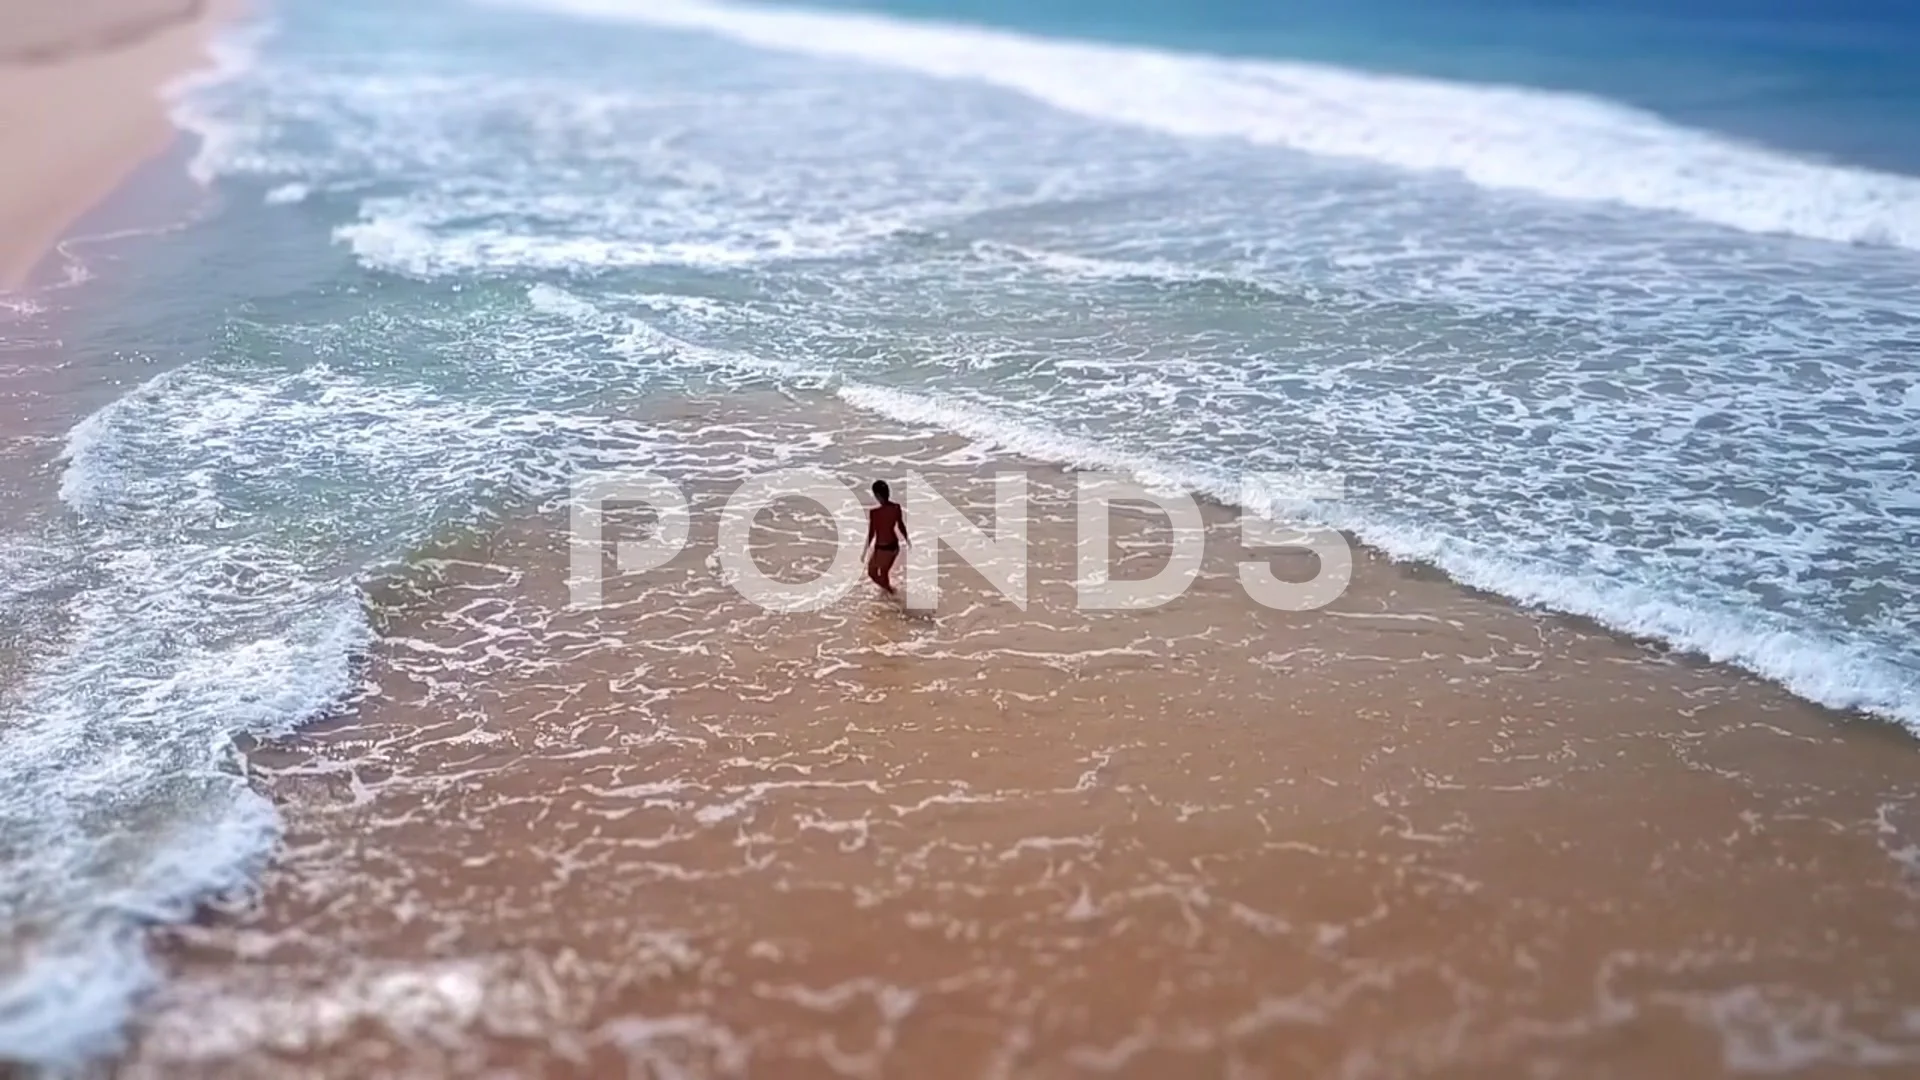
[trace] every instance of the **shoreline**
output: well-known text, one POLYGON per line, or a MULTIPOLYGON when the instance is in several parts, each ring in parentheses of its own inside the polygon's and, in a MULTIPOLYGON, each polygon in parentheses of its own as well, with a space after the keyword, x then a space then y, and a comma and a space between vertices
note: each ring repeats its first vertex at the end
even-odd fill
MULTIPOLYGON (((1549 570, 1544 577, 1465 547, 1419 534, 1410 535, 1381 521, 1355 523, 1338 515, 1320 522, 1339 531, 1349 542, 1397 563, 1423 567, 1456 588, 1492 597, 1518 609, 1579 619, 1630 642, 1751 675, 1812 706, 1894 728, 1912 738, 1920 738, 1920 721, 1902 676, 1886 661, 1860 655, 1849 641, 1849 654, 1837 659, 1825 650, 1820 631, 1769 629, 1746 615, 1687 605, 1668 605, 1662 594, 1630 581, 1588 579, 1549 570)), ((839 389, 837 396, 856 408, 891 421, 910 421, 1071 469, 1115 469, 1133 474, 1171 477, 1195 495, 1229 508, 1239 505, 1231 484, 1198 467, 1066 441, 982 415, 963 404, 956 406, 871 387, 839 389)))
POLYGON ((0 0, 0 20, 9 26, 0 39, 0 126, 7 134, 0 155, 10 161, 35 163, 0 177, 0 293, 26 288, 78 221, 104 203, 148 161, 165 151, 179 133, 168 114, 165 90, 172 82, 209 64, 212 35, 239 14, 238 0, 116 0, 66 8, 0 0))
MULTIPOLYGON (((1742 1057, 1769 1060, 1783 1031, 1835 1075, 1869 1060, 1920 1062, 1890 1006, 1920 988, 1920 963, 1872 944, 1911 925, 1907 846, 1920 822, 1920 758, 1886 752, 1896 729, 1866 729, 1744 671, 1635 643, 1589 620, 1521 607, 1357 545, 1353 587, 1327 611, 1293 614, 1258 608, 1239 592, 1232 513, 1204 503, 1209 555, 1194 588, 1165 609, 1105 615, 1071 610, 1071 472, 1017 454, 983 453, 814 399, 752 394, 671 404, 644 417, 686 448, 661 466, 693 493, 693 545, 657 573, 610 578, 601 612, 565 611, 565 524, 545 511, 424 551, 373 599, 381 635, 352 710, 247 752, 256 787, 275 801, 287 831, 256 895, 155 935, 163 983, 136 1018, 124 1076, 282 1068, 343 1077, 398 1063, 419 1076, 521 1071, 588 1076, 676 1067, 696 1075, 821 1074, 855 1060, 866 1075, 1054 1075, 1098 1066, 1123 1077, 1275 1069, 1332 1074, 1367 1063, 1500 1077, 1595 1066, 1661 1077, 1732 1075, 1742 1057), (1019 469, 1038 486, 1028 607, 1016 608, 950 560, 938 616, 918 619, 863 593, 811 614, 757 613, 710 570, 715 507, 731 481, 705 466, 716 443, 819 446, 803 460, 847 477, 923 472, 984 523, 997 470, 1019 469)), ((763 574, 799 581, 833 556, 819 514, 787 505, 762 517, 754 547, 763 574)), ((1111 554, 1150 574, 1165 527, 1120 511, 1111 554)))
MULTIPOLYGON (((604 619, 563 610, 561 527, 546 506, 409 551, 404 572, 356 576, 373 642, 343 647, 354 686, 267 743, 237 736, 236 773, 218 772, 277 825, 251 862, 130 931, 153 967, 101 1068, 126 1077, 306 1070, 313 1075, 533 1073, 979 1075, 1465 1072, 1494 1077, 1592 1069, 1691 1079, 1760 1066, 1920 1064, 1920 1033, 1893 1010, 1920 995, 1920 959, 1899 948, 1920 868, 1920 768, 1908 730, 1875 714, 1825 706, 1734 660, 1499 591, 1345 529, 1360 583, 1333 611, 1298 618, 1257 609, 1233 586, 1232 501, 1200 494, 1208 532, 1222 544, 1193 593, 1168 611, 1086 619, 1057 593, 1016 611, 962 571, 940 618, 915 621, 863 596, 816 617, 778 618, 745 610, 701 570, 708 536, 661 579, 617 581, 604 619)), ((719 481, 701 461, 791 447, 850 478, 912 465, 967 489, 977 523, 995 467, 1029 472, 1044 491, 1039 552, 1058 586, 1074 548, 1066 516, 1075 465, 942 427, 933 433, 829 391, 641 405, 689 452, 677 465, 710 503, 719 481)), ((71 215, 18 272, 22 282, 98 266, 84 250, 123 200, 152 201, 195 140, 170 132, 71 215)), ((774 511, 769 565, 818 570, 817 519, 774 511)), ((0 76, 51 75, 106 61, 97 35, 66 53, 25 48, 0 76)), ((125 52, 196 33, 203 64, 215 17, 195 0, 163 28, 126 28, 125 52)), ((1119 560, 1152 571, 1158 526, 1120 523, 1119 560)), ((101 367, 74 380, 120 396, 129 369, 101 367)), ((259 383, 186 383, 198 403, 259 383)))

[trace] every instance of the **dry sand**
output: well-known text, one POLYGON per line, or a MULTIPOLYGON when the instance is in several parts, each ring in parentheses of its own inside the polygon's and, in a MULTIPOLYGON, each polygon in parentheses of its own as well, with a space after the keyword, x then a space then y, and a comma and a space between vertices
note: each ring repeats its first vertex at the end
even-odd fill
POLYGON ((64 232, 144 161, 164 148, 174 134, 159 93, 168 81, 203 62, 209 32, 234 5, 203 0, 0 0, 0 161, 7 163, 0 170, 0 290, 20 287, 64 232))
MULTIPOLYGON (((1238 589, 1233 515, 1211 509, 1205 572, 1185 598, 1159 611, 1098 614, 1072 610, 1072 475, 910 433, 818 400, 765 397, 687 405, 658 418, 675 448, 658 465, 695 491, 694 548, 667 568, 609 584, 603 611, 566 609, 564 518, 535 512, 487 536, 454 537, 376 598, 385 637, 369 664, 369 697, 350 713, 253 755, 259 781, 287 813, 288 840, 258 899, 165 934, 170 980, 145 1014, 125 1076, 1038 1077, 1711 1077, 1757 1071, 1809 1076, 1913 1075, 1920 1070, 1919 757, 1903 732, 1808 706, 1753 678, 1640 646, 1580 621, 1532 613, 1361 551, 1351 589, 1327 610, 1296 615, 1256 607, 1238 589), (993 473, 1023 467, 1034 484, 1032 603, 1022 612, 950 559, 938 614, 912 618, 865 589, 811 615, 761 612, 732 593, 711 565, 715 503, 731 485, 706 464, 785 448, 850 480, 920 471, 979 520, 990 519, 993 473)), ((783 505, 763 518, 762 566, 788 580, 817 571, 831 551, 821 516, 783 505)), ((1144 573, 1164 557, 1165 526, 1119 514, 1112 554, 1144 573)))

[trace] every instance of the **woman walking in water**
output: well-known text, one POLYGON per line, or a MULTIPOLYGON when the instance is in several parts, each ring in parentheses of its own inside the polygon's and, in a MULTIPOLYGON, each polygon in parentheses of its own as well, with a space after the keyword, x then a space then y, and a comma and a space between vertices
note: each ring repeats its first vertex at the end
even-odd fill
POLYGON ((910 544, 901 507, 890 500, 890 487, 884 480, 876 480, 871 487, 880 504, 869 510, 869 529, 865 545, 871 548, 866 569, 870 579, 891 596, 896 592, 889 580, 890 571, 899 554, 902 542, 910 544))

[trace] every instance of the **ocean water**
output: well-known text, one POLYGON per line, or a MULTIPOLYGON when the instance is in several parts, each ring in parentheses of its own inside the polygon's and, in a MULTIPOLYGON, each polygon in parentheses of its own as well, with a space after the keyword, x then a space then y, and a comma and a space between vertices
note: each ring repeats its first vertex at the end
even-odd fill
POLYGON ((143 248, 114 309, 67 343, 124 384, 64 438, 55 507, 11 521, 0 541, 0 610, 21 654, 0 703, 0 1056, 64 1062, 109 1046, 150 973, 136 931, 216 890, 243 889, 274 841, 274 813, 246 784, 235 736, 271 737, 352 703, 372 631, 365 591, 430 546, 561 495, 579 465, 647 462, 654 442, 627 407, 695 385, 789 386, 1039 459, 1148 472, 1230 500, 1245 470, 1338 472, 1347 495, 1309 510, 1395 555, 1435 564, 1463 582, 1743 667, 1866 722, 1920 723, 1920 235, 1920 25, 1893 4, 1645 3, 1095 4, 758 7, 693 0, 537 0, 499 4, 292 0, 224 42, 218 70, 180 87, 175 107, 216 201, 193 226, 143 248))

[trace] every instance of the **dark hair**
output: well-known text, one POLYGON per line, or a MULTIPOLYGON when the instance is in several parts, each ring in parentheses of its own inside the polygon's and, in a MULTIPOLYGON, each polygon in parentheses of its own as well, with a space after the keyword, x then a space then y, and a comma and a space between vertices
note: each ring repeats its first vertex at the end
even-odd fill
POLYGON ((890 500, 890 488, 886 481, 882 480, 876 480, 872 485, 872 490, 876 497, 882 502, 886 502, 890 500))

